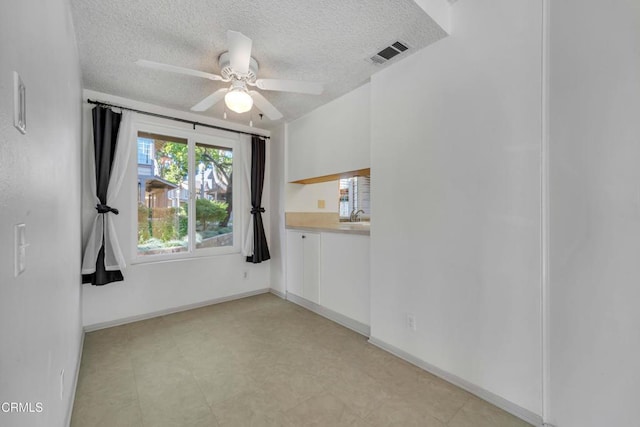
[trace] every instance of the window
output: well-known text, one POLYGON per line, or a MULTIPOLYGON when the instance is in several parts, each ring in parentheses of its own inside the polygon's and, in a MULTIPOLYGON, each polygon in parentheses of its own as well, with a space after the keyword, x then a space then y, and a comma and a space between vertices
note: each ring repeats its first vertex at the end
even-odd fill
POLYGON ((138 164, 153 164, 152 150, 153 144, 153 140, 148 138, 140 137, 138 139, 138 164))
POLYGON ((370 176, 359 176, 340 179, 340 200, 339 205, 340 217, 343 219, 349 219, 352 213, 362 210, 360 218, 369 218, 371 214, 370 209, 370 176))
POLYGON ((168 132, 164 129, 146 129, 138 131, 137 158, 137 198, 138 202, 136 248, 138 258, 149 259, 168 258, 231 252, 238 248, 234 224, 233 205, 234 194, 233 190, 234 140, 183 131, 168 132))

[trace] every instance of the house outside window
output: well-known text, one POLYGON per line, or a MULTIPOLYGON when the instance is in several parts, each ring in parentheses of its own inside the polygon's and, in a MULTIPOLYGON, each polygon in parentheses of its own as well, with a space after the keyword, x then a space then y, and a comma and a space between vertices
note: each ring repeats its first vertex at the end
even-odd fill
POLYGON ((147 165, 153 165, 153 140, 147 138, 139 137, 137 142, 138 144, 138 164, 147 165))
POLYGON ((136 256, 138 261, 176 258, 237 252, 239 248, 239 224, 234 222, 233 207, 234 198, 239 198, 240 185, 233 187, 233 172, 237 140, 166 128, 158 128, 150 125, 141 127, 138 133, 137 150, 137 217, 136 256))

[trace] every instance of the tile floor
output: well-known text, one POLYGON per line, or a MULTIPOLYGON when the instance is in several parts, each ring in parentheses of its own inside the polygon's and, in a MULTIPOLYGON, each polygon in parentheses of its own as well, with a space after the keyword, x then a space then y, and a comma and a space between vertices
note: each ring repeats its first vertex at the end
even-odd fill
POLYGON ((487 427, 530 426, 522 421, 458 388, 367 343, 366 338, 302 308, 269 294, 256 296, 93 332, 86 335, 72 421, 73 427, 120 426, 356 426, 487 427))

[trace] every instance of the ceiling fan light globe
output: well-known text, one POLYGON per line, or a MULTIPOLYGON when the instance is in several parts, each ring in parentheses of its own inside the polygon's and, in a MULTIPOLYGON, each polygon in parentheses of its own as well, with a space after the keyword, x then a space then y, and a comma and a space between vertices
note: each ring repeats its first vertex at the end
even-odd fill
POLYGON ((245 90, 239 89, 231 89, 225 96, 225 103, 228 108, 233 111, 237 113, 244 113, 252 109, 253 104, 253 100, 251 96, 245 90))

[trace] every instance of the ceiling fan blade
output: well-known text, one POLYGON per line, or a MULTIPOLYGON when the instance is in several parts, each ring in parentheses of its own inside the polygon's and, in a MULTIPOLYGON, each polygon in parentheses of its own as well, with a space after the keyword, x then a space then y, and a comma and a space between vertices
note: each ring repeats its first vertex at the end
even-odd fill
POLYGON ((138 65, 149 68, 159 70, 200 77, 216 81, 223 80, 221 76, 197 70, 190 69, 172 65, 166 64, 140 59, 135 62, 138 65))
POLYGON ((230 65, 236 73, 243 75, 248 73, 249 69, 252 46, 252 40, 240 32, 229 30, 227 32, 227 41, 230 57, 230 65))
POLYGON ((275 108, 266 98, 256 91, 249 91, 253 99, 255 106, 259 109, 271 120, 277 120, 283 117, 282 113, 275 108))
POLYGON ((227 92, 228 92, 228 88, 225 88, 217 90, 192 107, 191 108, 192 111, 205 111, 212 107, 215 104, 222 100, 227 92))
POLYGON ((257 79, 255 83, 257 87, 264 90, 291 92, 318 95, 323 92, 323 83, 275 79, 257 79))

